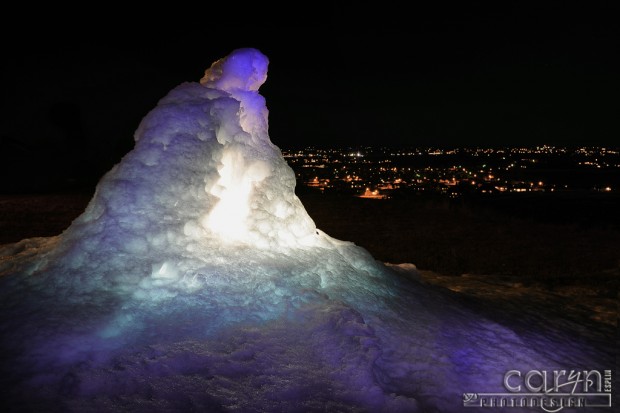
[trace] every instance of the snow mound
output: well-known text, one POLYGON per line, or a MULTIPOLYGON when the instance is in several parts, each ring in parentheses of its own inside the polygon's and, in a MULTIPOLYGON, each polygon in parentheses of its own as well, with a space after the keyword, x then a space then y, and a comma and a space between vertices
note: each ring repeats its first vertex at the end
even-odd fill
POLYGON ((199 82, 186 82, 171 90, 142 121, 135 134, 135 148, 102 178, 85 212, 57 237, 26 240, 0 249, 1 382, 3 411, 116 412, 228 411, 243 412, 377 411, 394 412, 461 411, 463 392, 503 392, 502 375, 509 369, 597 368, 609 361, 608 355, 577 348, 571 338, 561 335, 522 334, 468 309, 454 298, 404 278, 353 243, 334 239, 317 228, 295 193, 295 176, 268 135, 268 110, 258 90, 267 78, 268 59, 257 49, 239 49, 214 63, 199 82))

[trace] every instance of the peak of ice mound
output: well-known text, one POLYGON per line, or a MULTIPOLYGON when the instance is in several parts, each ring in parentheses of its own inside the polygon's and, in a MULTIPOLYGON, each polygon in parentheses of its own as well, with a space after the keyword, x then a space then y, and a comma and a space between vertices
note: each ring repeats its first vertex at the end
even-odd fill
POLYGON ((268 112, 264 99, 257 91, 267 76, 268 59, 256 49, 238 49, 214 63, 199 83, 183 83, 168 93, 142 121, 135 134, 136 146, 99 183, 96 194, 84 215, 76 221, 65 236, 84 239, 85 233, 99 240, 104 234, 120 247, 132 253, 155 249, 212 250, 223 245, 246 245, 261 249, 279 250, 317 245, 322 242, 314 224, 294 192, 295 176, 268 135, 268 112))
POLYGON ((262 84, 266 81, 267 76, 268 58, 259 51, 252 48, 244 48, 235 50, 227 56, 214 62, 210 68, 205 71, 205 75, 199 82, 205 86, 227 91, 237 90, 250 91, 257 91, 262 84))

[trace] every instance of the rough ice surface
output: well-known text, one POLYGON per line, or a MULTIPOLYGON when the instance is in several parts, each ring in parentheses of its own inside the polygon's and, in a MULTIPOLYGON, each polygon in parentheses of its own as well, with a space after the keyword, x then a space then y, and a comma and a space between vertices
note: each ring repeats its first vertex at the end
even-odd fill
POLYGON ((462 412, 464 392, 506 392, 501 381, 506 370, 609 369, 612 356, 571 336, 552 325, 534 325, 529 330, 497 322, 462 305, 453 297, 398 275, 400 268, 382 264, 353 243, 334 239, 318 229, 295 194, 295 176, 268 135, 268 109, 258 90, 267 77, 268 59, 257 49, 240 49, 214 63, 200 82, 186 82, 171 90, 142 121, 135 133, 135 148, 102 178, 86 211, 57 237, 29 239, 0 248, 1 403, 4 411, 118 412, 173 412, 180 411, 231 412, 462 412))

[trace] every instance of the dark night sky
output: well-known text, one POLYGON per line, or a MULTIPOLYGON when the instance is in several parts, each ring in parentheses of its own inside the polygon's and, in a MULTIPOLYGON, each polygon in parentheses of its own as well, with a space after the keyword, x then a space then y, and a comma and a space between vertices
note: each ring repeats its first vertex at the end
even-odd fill
POLYGON ((56 169, 89 170, 96 176, 118 161, 133 145, 132 136, 140 121, 168 91, 184 81, 198 81, 213 61, 240 47, 256 47, 270 58, 268 81, 261 89, 270 111, 270 137, 281 148, 311 145, 483 145, 487 146, 545 144, 618 145, 618 66, 612 64, 619 51, 618 15, 612 1, 566 2, 497 1, 493 2, 432 2, 433 6, 412 3, 400 8, 378 2, 364 7, 362 2, 323 6, 317 3, 257 12, 258 3, 233 5, 230 10, 197 5, 127 14, 126 9, 88 10, 36 9, 5 16, 2 32, 2 91, 0 137, 4 175, 30 176, 34 169, 55 165, 56 169))

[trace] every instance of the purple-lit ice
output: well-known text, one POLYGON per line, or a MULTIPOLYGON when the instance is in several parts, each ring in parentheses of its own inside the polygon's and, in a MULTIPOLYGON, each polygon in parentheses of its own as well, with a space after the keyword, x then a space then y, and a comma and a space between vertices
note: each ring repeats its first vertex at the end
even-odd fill
MULTIPOLYGON (((334 239, 318 229, 295 194, 295 176, 268 135, 268 110, 258 90, 267 77, 268 59, 257 49, 240 49, 214 63, 200 82, 186 82, 171 90, 142 121, 135 134, 135 147, 100 180, 95 194, 83 214, 58 237, 29 239, 0 248, 1 403, 4 411, 127 412, 223 411, 232 412, 457 412, 463 409, 463 392, 506 392, 501 380, 507 370, 610 369, 610 355, 578 343, 552 326, 534 326, 525 332, 491 320, 459 303, 454 297, 406 279, 352 243, 334 239)), ((510 412, 533 410, 510 408, 510 412)))

